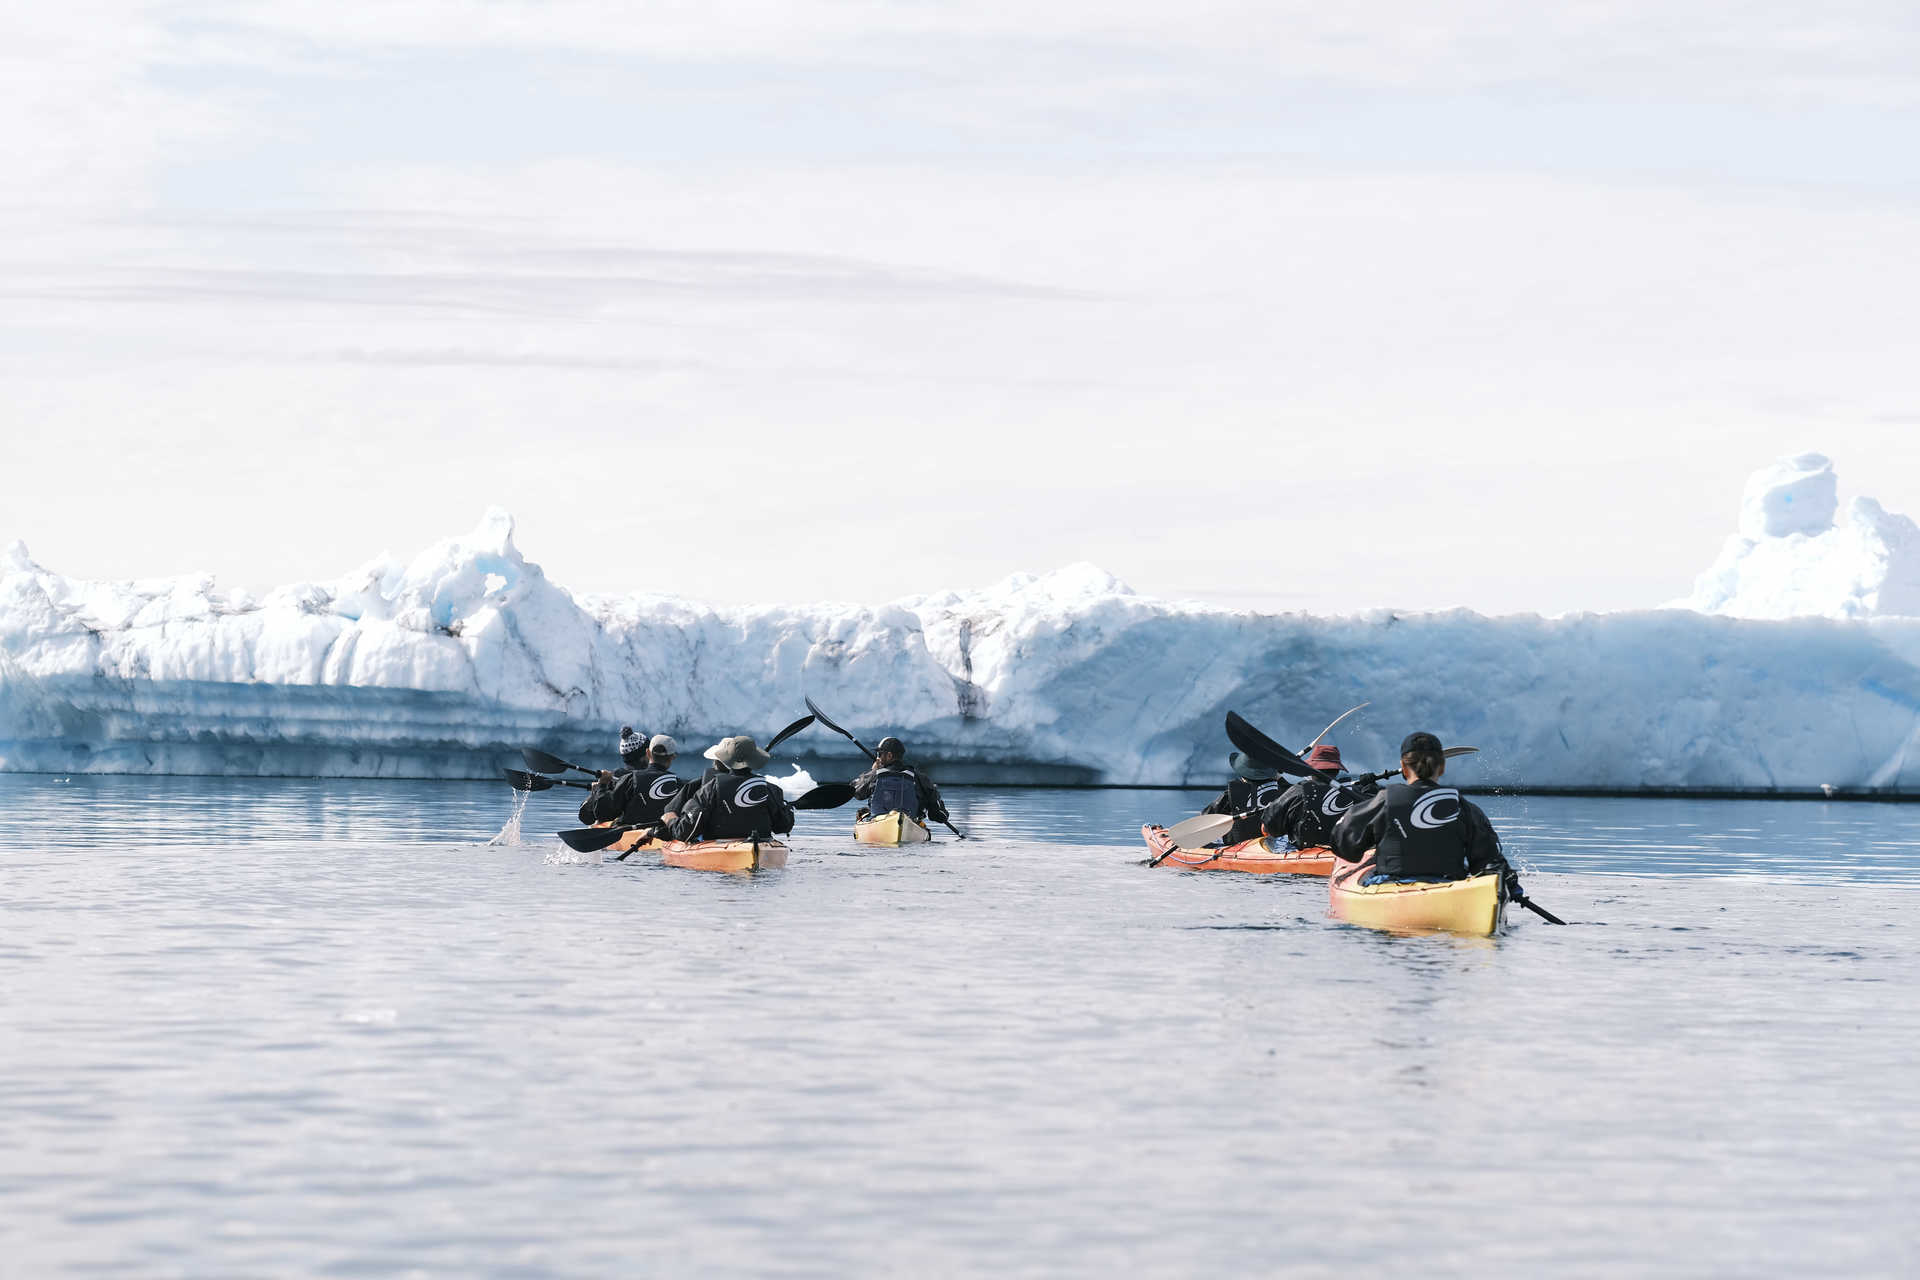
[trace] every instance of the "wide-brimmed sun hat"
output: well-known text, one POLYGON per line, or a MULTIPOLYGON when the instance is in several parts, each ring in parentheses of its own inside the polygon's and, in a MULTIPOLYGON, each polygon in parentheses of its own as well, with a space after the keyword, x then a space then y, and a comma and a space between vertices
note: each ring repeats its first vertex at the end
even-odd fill
POLYGON ((1319 771, 1338 773, 1344 768, 1339 749, 1334 744, 1320 744, 1310 748, 1303 757, 1306 763, 1319 771))
POLYGON ((1248 781, 1267 781, 1278 777, 1277 771, 1258 764, 1244 754, 1238 751, 1230 753, 1228 760, 1229 765, 1236 775, 1248 781))
POLYGON ((724 739, 706 753, 707 757, 729 769, 760 768, 769 762, 771 756, 756 745, 751 736, 741 735, 724 739))

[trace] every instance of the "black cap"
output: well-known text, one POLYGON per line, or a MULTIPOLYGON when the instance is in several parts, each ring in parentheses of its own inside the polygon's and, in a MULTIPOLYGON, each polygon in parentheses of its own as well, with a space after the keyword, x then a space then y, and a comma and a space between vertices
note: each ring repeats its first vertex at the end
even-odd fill
POLYGON ((1402 756, 1416 752, 1443 753, 1443 748, 1439 739, 1432 733, 1420 731, 1408 735, 1403 741, 1400 748, 1402 756))
POLYGON ((876 753, 892 750, 904 756, 907 752, 904 743, 897 737, 890 735, 881 739, 876 748, 876 753))

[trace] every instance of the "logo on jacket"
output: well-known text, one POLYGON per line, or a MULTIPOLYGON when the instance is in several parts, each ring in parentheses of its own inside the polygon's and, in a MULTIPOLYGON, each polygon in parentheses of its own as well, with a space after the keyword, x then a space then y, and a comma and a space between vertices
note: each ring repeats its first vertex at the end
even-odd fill
POLYGON ((680 781, 672 775, 664 775, 653 782, 649 790, 649 798, 656 800, 667 800, 676 795, 681 785, 680 781))
POLYGON ((734 794, 731 803, 736 810, 751 808, 764 804, 771 798, 772 783, 764 779, 753 779, 742 785, 734 794))
POLYGON ((1459 819, 1463 811, 1463 803, 1458 792, 1450 788, 1441 788, 1429 793, 1416 802, 1411 810, 1410 821, 1417 828, 1427 830, 1439 829, 1459 819), (1450 802, 1455 806, 1451 811, 1443 814, 1436 811, 1443 805, 1450 802))
POLYGON ((1320 806, 1321 814, 1331 818, 1336 818, 1351 808, 1354 803, 1354 795, 1345 788, 1336 785, 1328 788, 1320 806))

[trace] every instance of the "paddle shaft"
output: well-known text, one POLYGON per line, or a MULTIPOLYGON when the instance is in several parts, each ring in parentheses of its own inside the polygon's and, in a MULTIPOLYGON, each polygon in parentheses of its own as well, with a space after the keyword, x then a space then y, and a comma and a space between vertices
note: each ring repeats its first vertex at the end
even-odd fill
POLYGON ((534 792, 542 791, 556 787, 570 787, 590 790, 594 784, 565 779, 547 777, 537 774, 504 768, 503 772, 513 789, 521 791, 534 792))
POLYGON ((1529 897, 1521 896, 1513 900, 1553 925, 1565 925, 1566 922, 1533 902, 1529 897))

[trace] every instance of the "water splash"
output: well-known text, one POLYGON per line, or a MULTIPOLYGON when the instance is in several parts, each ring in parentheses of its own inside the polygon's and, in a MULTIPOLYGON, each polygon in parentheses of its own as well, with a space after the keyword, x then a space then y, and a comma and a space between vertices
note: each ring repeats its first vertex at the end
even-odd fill
POLYGON ((532 792, 516 791, 512 812, 500 831, 487 842, 489 846, 506 845, 518 845, 522 843, 522 825, 523 817, 532 792))

